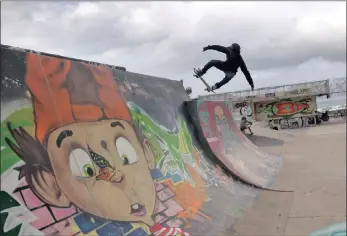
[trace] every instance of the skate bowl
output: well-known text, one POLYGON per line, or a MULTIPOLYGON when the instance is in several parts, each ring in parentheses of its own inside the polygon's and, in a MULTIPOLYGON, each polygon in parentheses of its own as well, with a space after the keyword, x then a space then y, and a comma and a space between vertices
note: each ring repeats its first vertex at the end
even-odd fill
MULTIPOLYGON (((199 139, 209 151, 213 155, 237 178, 250 184, 258 186, 262 188, 270 188, 274 173, 279 170, 282 164, 280 157, 274 156, 263 152, 246 137, 240 130, 234 121, 228 103, 221 101, 188 101, 186 105, 187 110, 190 115, 191 121, 194 125, 199 139)), ((264 140, 265 137, 258 137, 258 140, 264 140)), ((274 139, 267 139, 274 141, 274 139)))
POLYGON ((232 235, 235 223, 257 198, 261 190, 251 185, 269 188, 282 167, 282 158, 265 153, 239 132, 224 102, 189 101, 181 82, 129 72, 111 66, 1 45, 1 235, 127 235, 131 236, 156 235, 232 235), (211 134, 201 128, 206 119, 211 134))

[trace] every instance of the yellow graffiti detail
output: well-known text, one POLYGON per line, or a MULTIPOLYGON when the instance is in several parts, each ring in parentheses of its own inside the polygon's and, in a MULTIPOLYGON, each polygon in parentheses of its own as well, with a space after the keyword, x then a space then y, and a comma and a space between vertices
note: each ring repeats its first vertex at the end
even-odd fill
POLYGON ((182 153, 188 153, 189 151, 188 145, 187 144, 184 139, 184 135, 183 132, 179 132, 178 137, 179 141, 178 150, 182 153))

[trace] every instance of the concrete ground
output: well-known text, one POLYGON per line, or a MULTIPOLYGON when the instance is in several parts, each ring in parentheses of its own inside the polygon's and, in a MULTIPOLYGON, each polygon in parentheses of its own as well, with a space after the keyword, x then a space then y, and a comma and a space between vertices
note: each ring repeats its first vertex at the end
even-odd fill
MULTIPOLYGON (((279 134, 271 135, 272 132, 264 131, 264 136, 271 136, 283 141, 283 145, 278 145, 281 141, 276 141, 274 145, 270 145, 259 137, 255 138, 253 142, 266 152, 270 153, 284 155, 285 160, 284 168, 280 173, 274 187, 280 189, 294 190, 294 192, 273 192, 263 191, 255 203, 235 225, 235 229, 238 235, 262 235, 266 236, 275 235, 307 235, 321 228, 346 220, 346 122, 333 122, 330 124, 294 130, 289 131, 295 135, 295 138, 279 134)), ((263 129, 254 127, 254 134, 260 136, 263 129)))

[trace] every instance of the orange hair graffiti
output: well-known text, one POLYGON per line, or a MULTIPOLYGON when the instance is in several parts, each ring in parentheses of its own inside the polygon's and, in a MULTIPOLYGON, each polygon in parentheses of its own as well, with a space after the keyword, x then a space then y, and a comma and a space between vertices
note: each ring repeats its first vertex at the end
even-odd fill
POLYGON ((131 121, 131 117, 127 107, 119 92, 112 75, 112 70, 109 68, 52 57, 32 53, 28 53, 26 60, 26 83, 31 94, 34 110, 34 117, 36 125, 36 137, 42 144, 47 135, 53 130, 62 126, 78 122, 93 121, 97 121, 101 119, 109 119, 113 118, 122 120, 131 121), (90 93, 96 90, 95 94, 90 93), (82 86, 75 86, 77 84, 82 86))

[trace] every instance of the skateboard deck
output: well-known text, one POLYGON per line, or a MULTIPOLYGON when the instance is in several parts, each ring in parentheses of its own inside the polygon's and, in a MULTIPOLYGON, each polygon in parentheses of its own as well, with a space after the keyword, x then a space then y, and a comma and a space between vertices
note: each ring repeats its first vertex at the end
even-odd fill
POLYGON ((212 92, 216 94, 214 91, 211 91, 211 88, 207 83, 202 77, 198 76, 196 72, 198 71, 194 68, 194 72, 195 74, 194 75, 195 77, 200 79, 204 84, 206 87, 206 89, 205 90, 209 92, 212 92))

